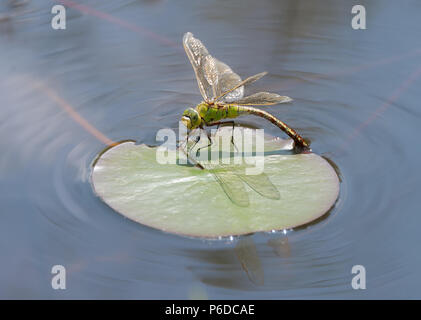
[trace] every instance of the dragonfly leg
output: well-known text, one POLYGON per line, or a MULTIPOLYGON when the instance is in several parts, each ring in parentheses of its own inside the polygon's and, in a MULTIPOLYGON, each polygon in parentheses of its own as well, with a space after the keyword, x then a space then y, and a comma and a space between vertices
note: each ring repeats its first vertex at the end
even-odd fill
MULTIPOLYGON (((191 150, 193 150, 196 145, 200 140, 200 134, 195 140, 194 144, 193 145, 190 149, 191 150)), ((188 147, 188 142, 189 136, 187 136, 187 144, 186 144, 188 147)), ((190 153, 190 151, 187 152, 190 153)))
MULTIPOLYGON (((206 148, 210 147, 212 144, 213 143, 209 132, 205 132, 207 133, 207 136, 209 143, 207 146, 201 147, 197 149, 196 154, 196 158, 198 158, 200 153, 200 150, 206 148)), ((199 136, 194 146, 195 146, 200 139, 200 136, 199 136)))
POLYGON ((234 142, 234 132, 235 122, 231 120, 229 121, 220 121, 208 124, 207 126, 212 126, 217 125, 217 130, 219 129, 221 125, 226 124, 230 124, 232 125, 232 129, 231 142, 234 147, 236 151, 236 152, 240 152, 239 151, 234 142))

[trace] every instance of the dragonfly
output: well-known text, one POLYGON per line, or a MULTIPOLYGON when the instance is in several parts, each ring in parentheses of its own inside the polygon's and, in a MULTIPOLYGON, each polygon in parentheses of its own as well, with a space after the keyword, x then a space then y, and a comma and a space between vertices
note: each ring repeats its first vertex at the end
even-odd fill
MULTIPOLYGON (((183 36, 183 46, 194 70, 200 92, 204 100, 195 107, 186 109, 182 114, 181 121, 188 129, 187 139, 178 146, 195 165, 212 173, 215 178, 231 201, 238 206, 245 207, 249 206, 249 198, 245 186, 246 185, 262 196, 267 198, 276 200, 280 199, 280 192, 264 172, 256 175, 248 175, 244 174, 241 167, 230 166, 220 163, 215 165, 207 162, 202 162, 190 155, 190 150, 188 140, 189 134, 196 129, 202 130, 206 127, 231 123, 233 127, 231 141, 234 145, 233 137, 234 133, 234 121, 220 121, 250 114, 258 116, 268 120, 277 126, 295 141, 296 146, 303 148, 309 148, 308 143, 293 129, 269 113, 252 106, 265 106, 293 101, 289 97, 267 92, 261 92, 244 97, 244 87, 263 77, 267 72, 260 73, 243 80, 226 64, 211 56, 206 48, 200 40, 195 38, 192 33, 188 32, 183 36)), ((209 141, 208 148, 212 143, 211 134, 207 134, 209 141)))
MULTIPOLYGON (((191 32, 187 32, 183 37, 183 46, 188 57, 193 67, 200 92, 204 100, 194 108, 189 108, 184 111, 181 118, 181 122, 186 126, 189 131, 199 128, 230 123, 234 125, 234 121, 220 121, 223 120, 236 118, 243 115, 254 115, 265 119, 271 122, 278 127, 294 140, 296 146, 305 149, 309 148, 308 142, 301 137, 297 132, 285 123, 266 111, 253 106, 266 106, 293 101, 290 97, 279 95, 275 93, 264 92, 260 92, 244 97, 244 87, 260 79, 268 73, 262 72, 242 80, 240 76, 234 72, 228 65, 211 56, 206 48, 200 40, 194 37, 191 32)), ((212 143, 209 134, 208 136, 209 142, 212 143)))

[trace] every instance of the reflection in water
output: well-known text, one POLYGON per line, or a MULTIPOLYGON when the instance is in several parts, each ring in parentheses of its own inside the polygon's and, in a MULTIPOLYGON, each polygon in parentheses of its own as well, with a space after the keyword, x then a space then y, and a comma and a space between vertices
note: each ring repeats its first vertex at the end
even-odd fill
POLYGON ((275 254, 282 258, 286 258, 290 257, 291 253, 290 246, 288 242, 288 238, 286 236, 281 238, 269 239, 267 242, 268 245, 274 249, 275 254))
POLYGON ((255 244, 250 236, 245 236, 240 239, 237 244, 235 248, 236 255, 241 264, 241 266, 246 273, 248 277, 254 284, 259 285, 264 285, 264 274, 263 270, 257 251, 255 244))
MULTIPOLYGON (((123 0, 109 2, 91 0, 83 2, 85 11, 69 6, 67 12, 67 30, 57 31, 50 28, 52 2, 30 1, 16 7, 7 1, 0 2, 0 144, 3 151, 0 162, 2 213, 0 217, 0 254, 2 258, 0 277, 0 298, 300 298, 420 298, 419 279, 419 214, 418 186, 420 178, 417 134, 421 115, 418 107, 420 50, 417 20, 420 4, 412 1, 391 3, 385 6, 379 1, 371 1, 366 8, 370 15, 367 31, 357 32, 350 27, 350 3, 334 1, 231 1, 195 1, 183 6, 178 3, 123 0), (89 183, 90 167, 95 156, 110 142, 130 139, 156 146, 155 133, 163 127, 176 128, 180 113, 200 99, 191 68, 181 46, 181 38, 185 31, 191 31, 212 48, 212 54, 228 64, 243 77, 265 70, 269 71, 269 77, 250 87, 250 91, 272 91, 295 98, 291 105, 267 107, 269 111, 311 139, 315 153, 326 155, 340 170, 342 181, 340 198, 334 208, 317 223, 283 234, 257 234, 232 241, 202 241, 173 236, 138 225, 121 217, 96 198, 89 183), (62 264, 68 268, 68 289, 59 295, 50 288, 51 265, 62 264), (366 266, 369 290, 358 292, 350 289, 352 265, 366 266), (37 79, 48 90, 41 90, 30 79, 37 79), (395 24, 389 23, 397 11, 400 17, 395 24)), ((269 135, 280 135, 277 129, 262 121, 249 117, 244 119, 251 126, 265 129, 269 135)))

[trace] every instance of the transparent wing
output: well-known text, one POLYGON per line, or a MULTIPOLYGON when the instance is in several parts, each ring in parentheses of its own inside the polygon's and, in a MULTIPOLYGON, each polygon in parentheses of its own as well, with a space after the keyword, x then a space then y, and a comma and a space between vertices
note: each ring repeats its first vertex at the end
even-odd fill
POLYGON ((193 67, 200 92, 204 100, 208 102, 215 100, 225 103, 235 102, 243 97, 244 93, 244 86, 249 84, 259 79, 267 73, 263 72, 250 77, 242 81, 240 76, 234 72, 232 70, 228 65, 212 57, 206 48, 200 40, 193 37, 193 33, 187 32, 183 38, 183 45, 187 55, 193 67))
POLYGON ((218 73, 218 84, 216 90, 216 97, 223 97, 223 101, 227 102, 231 102, 239 99, 243 97, 244 93, 244 86, 238 86, 235 90, 229 91, 242 82, 240 76, 234 72, 232 70, 228 65, 214 58, 217 67, 218 73))
POLYGON ((227 103, 234 102, 239 99, 242 98, 244 91, 244 86, 245 86, 258 80, 268 73, 267 72, 263 72, 258 74, 257 74, 237 83, 232 83, 231 86, 226 86, 229 88, 225 91, 221 91, 216 97, 215 100, 223 103, 223 102, 227 103), (230 99, 231 95, 239 89, 243 90, 240 92, 242 92, 241 96, 234 96, 233 99, 230 99))
POLYGON ((255 191, 266 198, 278 200, 280 199, 280 195, 279 191, 276 187, 270 180, 268 176, 264 172, 258 175, 254 175, 236 174, 255 191))
POLYGON ((213 99, 216 95, 216 91, 218 80, 218 69, 214 58, 211 56, 206 48, 199 39, 194 38, 192 33, 189 32, 184 35, 183 40, 183 45, 187 55, 193 67, 196 77, 199 89, 202 96, 205 101, 209 101, 213 99))
POLYGON ((245 207, 249 206, 249 199, 242 180, 234 173, 225 168, 218 168, 216 169, 211 169, 210 171, 214 176, 232 202, 238 205, 238 206, 245 207))
POLYGON ((247 106, 248 105, 258 105, 262 106, 267 105, 272 105, 276 104, 289 102, 293 100, 289 97, 285 96, 281 96, 277 94, 273 93, 263 92, 259 92, 235 101, 235 104, 247 106))

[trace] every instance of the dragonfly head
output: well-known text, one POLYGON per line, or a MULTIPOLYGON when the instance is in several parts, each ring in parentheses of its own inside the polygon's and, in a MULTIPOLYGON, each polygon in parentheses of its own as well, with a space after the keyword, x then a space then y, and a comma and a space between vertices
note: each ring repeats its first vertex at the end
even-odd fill
POLYGON ((192 108, 189 108, 184 111, 181 119, 182 123, 186 126, 188 130, 192 130, 200 126, 201 122, 201 118, 199 114, 196 110, 192 108))

